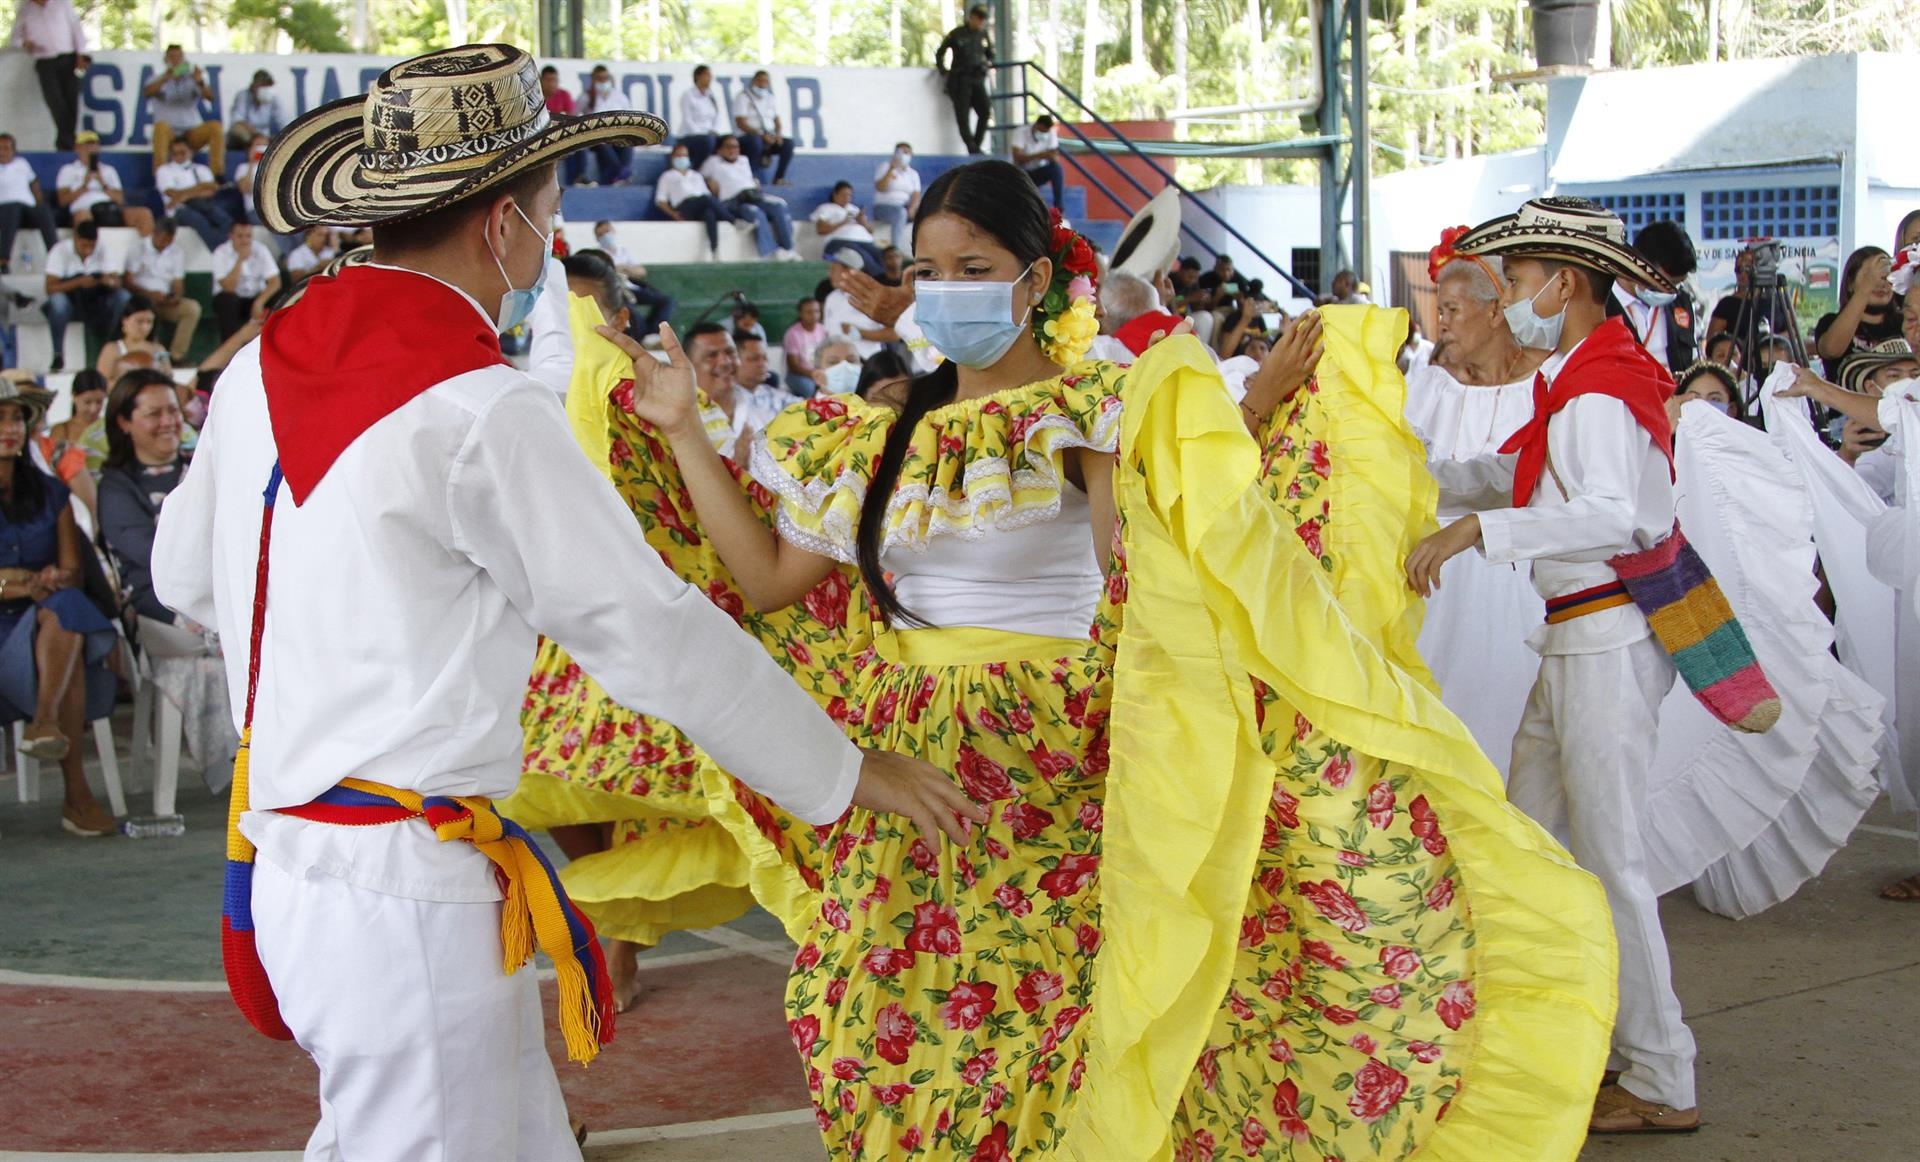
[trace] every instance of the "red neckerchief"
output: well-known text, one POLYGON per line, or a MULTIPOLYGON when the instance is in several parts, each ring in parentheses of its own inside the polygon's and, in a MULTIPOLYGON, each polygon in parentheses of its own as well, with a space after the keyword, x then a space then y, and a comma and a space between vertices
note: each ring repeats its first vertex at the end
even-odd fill
POLYGON ((1513 490, 1513 507, 1526 507, 1548 459, 1547 427, 1551 417, 1578 396, 1598 393, 1622 400, 1673 468, 1672 430, 1664 405, 1676 389, 1668 370, 1655 360, 1634 337, 1622 315, 1606 320, 1578 346, 1550 383, 1543 373, 1535 373, 1533 417, 1499 447, 1500 454, 1518 453, 1513 490))
POLYGON ((1163 311, 1152 311, 1137 317, 1115 331, 1112 337, 1120 342, 1137 356, 1142 355, 1152 343, 1156 331, 1169 336, 1181 321, 1179 316, 1163 311))
POLYGON ((407 271, 369 265, 347 268, 334 277, 315 276, 296 305, 273 314, 263 328, 260 356, 269 414, 284 476, 295 504, 303 503, 337 459, 364 431, 432 386, 469 371, 504 363, 496 333, 463 295, 435 278, 407 271))

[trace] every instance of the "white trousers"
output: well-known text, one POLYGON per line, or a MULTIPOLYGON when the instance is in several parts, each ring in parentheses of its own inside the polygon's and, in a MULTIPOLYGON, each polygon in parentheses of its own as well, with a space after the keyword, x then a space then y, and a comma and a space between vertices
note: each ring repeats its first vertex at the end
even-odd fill
POLYGON ((306 1159, 348 1162, 480 1162, 493 1159, 578 1160, 580 1156, 545 1042, 540 998, 532 964, 509 976, 502 969, 499 904, 419 900, 373 891, 314 870, 298 878, 263 860, 255 863, 253 897, 257 947, 289 1027, 319 1067, 321 1117, 306 1147, 306 1159))
POLYGON ((1619 1010, 1613 1034, 1610 1068, 1622 1070, 1621 1085, 1643 1099, 1685 1109, 1695 1106, 1694 1042, 1671 984, 1670 960, 1646 866, 1641 817, 1657 736, 1659 707, 1676 679, 1674 665, 1656 640, 1647 638, 1628 646, 1598 653, 1544 656, 1513 744, 1509 794, 1511 802, 1565 844, 1578 863, 1601 881, 1607 895, 1619 947, 1619 1010))

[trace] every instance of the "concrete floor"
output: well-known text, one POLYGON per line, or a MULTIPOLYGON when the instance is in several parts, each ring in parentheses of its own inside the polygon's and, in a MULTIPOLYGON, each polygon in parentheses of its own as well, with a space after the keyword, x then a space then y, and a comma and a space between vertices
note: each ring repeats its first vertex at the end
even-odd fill
MULTIPOLYGON (((1700 1047, 1700 1093, 1706 1125, 1696 1136, 1595 1139, 1582 1154, 1584 1162, 1827 1162, 1902 1162, 1920 1157, 1920 1135, 1914 1127, 1914 1046, 1920 1043, 1920 905, 1882 902, 1873 893, 1882 882, 1920 869, 1920 850, 1909 819, 1898 818, 1882 805, 1818 880, 1770 913, 1739 923, 1706 914, 1683 892, 1662 902, 1679 991, 1700 1047)), ((0 775, 0 966, 0 989, 66 976, 209 983, 219 981, 216 945, 202 936, 218 888, 221 806, 193 781, 183 780, 181 799, 192 829, 184 839, 77 841, 57 832, 57 803, 16 804, 11 776, 0 775)), ((599 1124, 585 1154, 595 1162, 698 1162, 709 1159, 816 1159, 822 1156, 810 1115, 782 1099, 768 1112, 620 1129, 617 1121, 599 1124)), ((676 955, 744 940, 770 961, 781 936, 769 917, 754 915, 722 932, 723 940, 678 933, 657 955, 676 955)), ((226 1160, 294 1158, 292 1153, 198 1155, 226 1160)), ((0 1161, 49 1155, 7 1152, 7 1130, 0 1124, 0 1161)), ((52 1157, 130 1159, 142 1154, 67 1154, 52 1157)), ((133 795, 135 812, 146 810, 145 795, 133 795)), ((804 1100, 796 1079, 793 1105, 804 1100)))

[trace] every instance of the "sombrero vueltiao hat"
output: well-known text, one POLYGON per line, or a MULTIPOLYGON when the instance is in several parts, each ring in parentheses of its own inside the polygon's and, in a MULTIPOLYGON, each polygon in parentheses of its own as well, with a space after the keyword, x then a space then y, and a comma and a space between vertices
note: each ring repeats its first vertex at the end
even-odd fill
POLYGON ((336 276, 343 270, 349 267, 368 264, 372 260, 374 249, 370 244, 347 251, 315 270, 307 277, 282 289, 266 305, 267 314, 293 306, 302 298, 315 278, 336 276))
POLYGON ((1584 198, 1550 197, 1527 201, 1517 213, 1498 217, 1475 227, 1453 242, 1453 251, 1460 256, 1491 255, 1539 258, 1564 262, 1644 284, 1658 291, 1674 291, 1672 280, 1629 246, 1623 221, 1603 207, 1584 198))
POLYGON ((1169 185, 1148 202, 1127 224, 1114 248, 1109 270, 1126 273, 1151 281, 1171 267, 1178 254, 1181 223, 1180 191, 1169 185))
POLYGON ((13 404, 24 408, 28 434, 37 432, 55 397, 55 393, 38 385, 30 374, 16 369, 8 369, 0 375, 0 405, 13 404))
POLYGON ((666 124, 650 114, 623 110, 552 119, 546 109, 535 59, 513 45, 489 44, 439 50, 397 64, 382 73, 367 94, 329 103, 298 118, 271 141, 255 172, 255 204, 266 227, 281 234, 317 226, 372 227, 422 215, 592 145, 654 145, 666 136, 666 124))
POLYGON ((1891 365, 1902 362, 1915 362, 1915 352, 1903 337, 1886 340, 1867 350, 1851 353, 1844 358, 1838 369, 1839 385, 1851 392, 1865 393, 1867 389, 1867 377, 1891 365))

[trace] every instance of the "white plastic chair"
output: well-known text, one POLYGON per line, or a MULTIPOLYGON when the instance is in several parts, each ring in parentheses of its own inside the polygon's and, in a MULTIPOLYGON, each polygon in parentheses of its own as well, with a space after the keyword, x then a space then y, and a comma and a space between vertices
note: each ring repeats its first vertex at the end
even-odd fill
POLYGON ((162 816, 175 814, 181 751, 183 743, 183 719, 179 708, 161 692, 149 673, 150 662, 142 655, 134 700, 131 766, 137 777, 151 756, 151 750, 157 746, 157 762, 153 782, 153 815, 162 816), (156 702, 159 708, 158 722, 153 718, 156 702))
MULTIPOLYGON (((117 817, 126 815, 125 795, 120 774, 110 717, 103 717, 92 722, 92 730, 112 813, 117 817)), ((17 768, 16 784, 19 802, 34 802, 38 797, 39 762, 22 750, 27 723, 23 720, 13 723, 13 739, 17 768)), ((74 745, 80 745, 78 740, 71 740, 74 745)))

